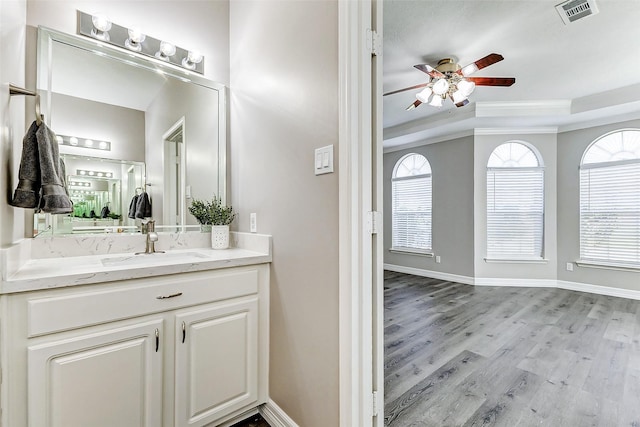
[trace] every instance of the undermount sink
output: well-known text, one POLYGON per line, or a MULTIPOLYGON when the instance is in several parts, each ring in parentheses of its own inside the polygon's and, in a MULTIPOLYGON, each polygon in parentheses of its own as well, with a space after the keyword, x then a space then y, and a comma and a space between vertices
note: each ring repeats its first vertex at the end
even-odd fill
POLYGON ((182 263, 197 262, 211 258, 199 252, 167 252, 163 253, 157 252, 156 253, 133 255, 129 255, 118 257, 111 257, 100 260, 105 267, 114 266, 142 265, 160 262, 165 263, 182 263))

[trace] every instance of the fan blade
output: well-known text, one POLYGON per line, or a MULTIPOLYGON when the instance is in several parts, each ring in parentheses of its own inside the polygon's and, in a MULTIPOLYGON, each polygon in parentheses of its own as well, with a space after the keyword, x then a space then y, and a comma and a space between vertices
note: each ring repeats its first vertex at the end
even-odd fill
POLYGON ((466 66, 457 71, 457 74, 465 76, 468 76, 479 70, 498 62, 502 61, 504 58, 501 54, 492 53, 478 60, 473 63, 466 66))
POLYGON ((415 68, 429 75, 434 78, 445 78, 446 76, 442 73, 436 69, 432 67, 427 64, 417 64, 419 65, 414 65, 415 68))
POLYGON ((422 84, 421 84, 401 89, 386 93, 383 94, 383 96, 394 94, 409 90, 422 88, 428 85, 428 83, 424 83, 422 84))
POLYGON ((516 79, 514 78, 489 77, 488 77, 470 77, 466 80, 473 82, 478 86, 506 86, 504 87, 510 86, 514 84, 516 79))
POLYGON ((456 108, 457 107, 461 107, 467 105, 469 103, 468 99, 465 99, 457 103, 455 103, 456 108))
POLYGON ((416 100, 415 102, 410 105, 406 108, 406 111, 408 111, 412 110, 416 108, 423 103, 419 100, 416 100))

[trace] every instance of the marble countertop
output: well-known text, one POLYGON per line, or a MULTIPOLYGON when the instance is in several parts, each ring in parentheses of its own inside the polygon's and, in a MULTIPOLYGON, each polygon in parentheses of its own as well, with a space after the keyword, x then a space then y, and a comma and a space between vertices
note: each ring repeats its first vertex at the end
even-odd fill
MULTIPOLYGON (((268 242, 255 245, 249 240, 247 245, 221 250, 205 248, 168 249, 165 253, 135 255, 134 253, 112 253, 92 255, 38 258, 26 260, 11 274, 5 277, 0 285, 0 294, 21 292, 116 281, 224 268, 271 262, 270 236, 263 236, 268 238, 268 242)), ((241 243, 246 239, 240 239, 241 243)))

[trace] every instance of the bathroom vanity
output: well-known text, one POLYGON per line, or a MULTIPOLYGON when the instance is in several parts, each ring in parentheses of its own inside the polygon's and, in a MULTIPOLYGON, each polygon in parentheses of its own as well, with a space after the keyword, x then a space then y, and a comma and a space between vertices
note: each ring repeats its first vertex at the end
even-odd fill
MULTIPOLYGON (((178 237, 161 235, 159 248, 167 253, 143 255, 117 251, 129 247, 128 239, 142 246, 142 236, 124 236, 96 237, 96 245, 78 236, 68 237, 66 257, 49 249, 53 243, 32 239, 6 256, 12 267, 0 285, 0 305, 2 346, 2 424, 8 426, 52 427, 147 426, 194 426, 219 425, 256 409, 268 399, 269 270, 271 259, 271 241, 269 236, 232 233, 233 249, 213 250, 180 239, 198 239, 202 233, 184 233, 178 237), (72 249, 79 247, 88 255, 77 256, 72 249)), ((57 249, 65 238, 58 238, 57 249)))

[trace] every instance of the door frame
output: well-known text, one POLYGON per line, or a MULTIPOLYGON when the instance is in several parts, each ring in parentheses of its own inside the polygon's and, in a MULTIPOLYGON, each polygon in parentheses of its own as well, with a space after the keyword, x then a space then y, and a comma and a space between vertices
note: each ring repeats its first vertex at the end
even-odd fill
POLYGON ((339 206, 339 315, 340 427, 383 426, 383 412, 382 317, 382 217, 382 131, 381 110, 382 48, 378 47, 377 56, 373 55, 371 30, 375 30, 380 41, 382 36, 382 0, 339 0, 339 7, 339 206), (377 222, 378 234, 372 234, 371 220, 377 222), (377 395, 374 403, 374 390, 377 395))

